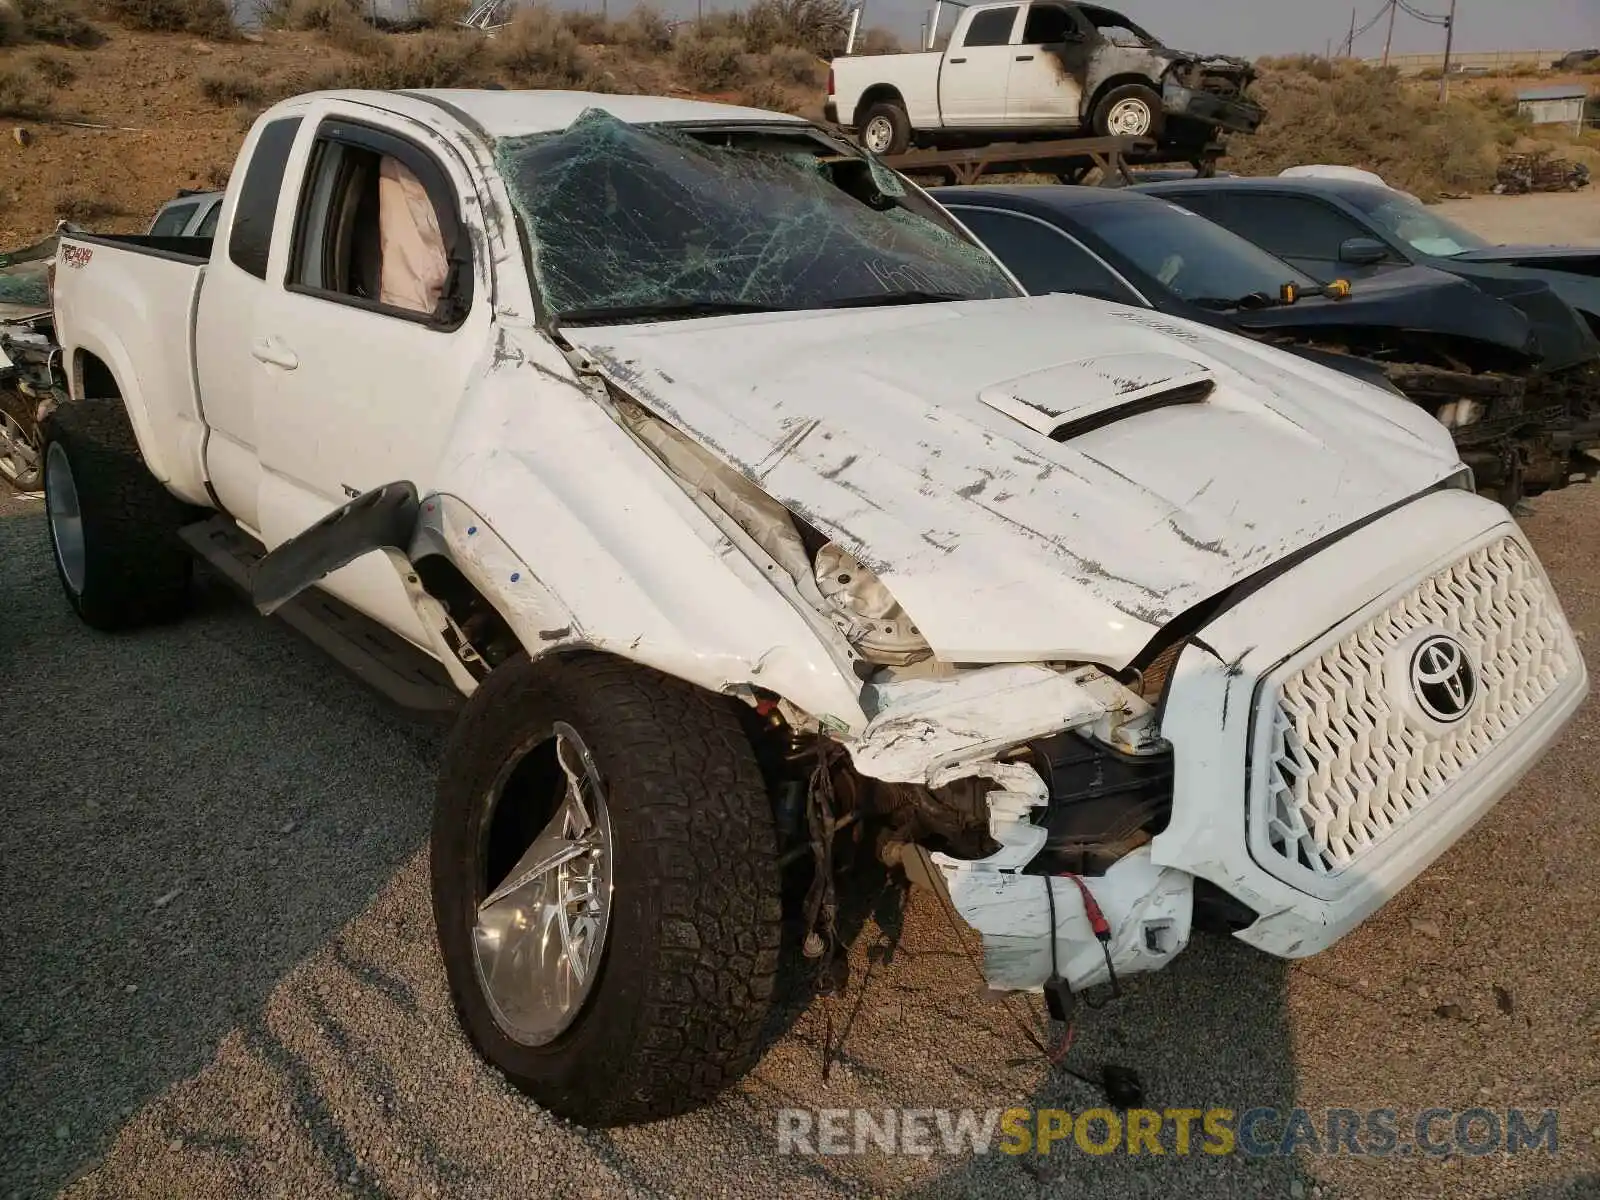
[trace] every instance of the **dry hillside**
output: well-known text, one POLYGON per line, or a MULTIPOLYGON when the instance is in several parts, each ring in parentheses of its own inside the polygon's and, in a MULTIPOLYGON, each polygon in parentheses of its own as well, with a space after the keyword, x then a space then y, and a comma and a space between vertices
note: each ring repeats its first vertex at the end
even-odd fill
MULTIPOLYGON (((706 96, 820 116, 826 55, 844 28, 840 0, 758 0, 741 14, 721 13, 674 35, 663 17, 647 8, 615 23, 587 14, 529 8, 493 40, 452 28, 462 8, 453 0, 424 0, 424 30, 381 34, 353 17, 350 0, 282 0, 258 34, 234 31, 221 0, 57 0, 0 0, 0 249, 45 236, 59 216, 107 230, 137 230, 177 188, 218 186, 225 181, 243 132, 263 105, 295 91, 332 86, 402 87, 447 86, 561 87, 706 96)), ((1508 99, 1516 84, 1470 89, 1444 109, 1433 101, 1430 88, 1364 68, 1303 59, 1269 62, 1260 90, 1273 115, 1258 138, 1236 139, 1230 169, 1255 172, 1303 161, 1345 162, 1374 168, 1421 195, 1485 190, 1500 152, 1528 141, 1508 99)), ((893 39, 870 30, 870 49, 893 49, 893 39)))

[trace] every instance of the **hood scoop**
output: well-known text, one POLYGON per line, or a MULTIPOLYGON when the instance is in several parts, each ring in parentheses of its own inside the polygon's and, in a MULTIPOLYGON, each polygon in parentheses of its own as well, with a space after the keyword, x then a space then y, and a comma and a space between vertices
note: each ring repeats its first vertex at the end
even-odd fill
POLYGON ((1197 362, 1159 353, 1121 353, 1088 358, 1045 368, 979 390, 980 402, 1054 441, 1064 442, 1110 423, 1159 408, 1203 402, 1216 386, 1211 371, 1197 362))

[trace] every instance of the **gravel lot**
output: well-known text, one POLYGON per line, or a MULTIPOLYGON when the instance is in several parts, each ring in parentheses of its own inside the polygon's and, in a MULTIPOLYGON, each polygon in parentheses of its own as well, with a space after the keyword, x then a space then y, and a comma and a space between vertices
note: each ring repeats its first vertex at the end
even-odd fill
MULTIPOLYGON (((0 797, 7 852, 0 897, 0 1195, 147 1196, 702 1196, 1443 1197, 1600 1197, 1600 942, 1593 936, 1600 872, 1595 705, 1585 709, 1559 746, 1473 834, 1380 915, 1325 955, 1292 967, 1221 939, 1199 939, 1169 972, 1132 981, 1122 1002, 1085 1019, 1071 1061, 1085 1071, 1112 1060, 1138 1069, 1154 1107, 1560 1108, 1560 1154, 1386 1160, 1091 1156, 787 1158, 775 1153, 779 1107, 1092 1107, 1099 1097, 1027 1056, 1004 1007, 985 999, 936 903, 877 893, 855 941, 849 997, 808 1003, 800 987, 772 1018, 770 1050, 745 1084, 708 1111, 648 1128, 592 1134, 539 1112, 478 1063, 456 1032, 433 943, 423 856, 438 732, 392 712, 291 635, 216 587, 185 625, 128 639, 93 634, 75 623, 58 594, 36 502, 0 499, 0 669, 8 681, 0 797), (830 1024, 844 1045, 826 1082, 820 1052, 830 1024)), ((1526 524, 1586 645, 1600 641, 1600 490, 1582 487, 1538 501, 1526 524)))

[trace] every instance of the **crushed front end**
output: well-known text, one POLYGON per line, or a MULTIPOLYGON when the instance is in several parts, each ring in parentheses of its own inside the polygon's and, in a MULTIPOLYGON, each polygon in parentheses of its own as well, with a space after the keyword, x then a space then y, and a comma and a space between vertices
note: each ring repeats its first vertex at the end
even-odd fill
POLYGON ((1265 117, 1265 110, 1246 94, 1257 76, 1254 66, 1245 60, 1228 57, 1202 57, 1182 56, 1175 61, 1162 78, 1163 106, 1168 115, 1237 133, 1254 134, 1265 117))
POLYGON ((1384 904, 1470 829, 1550 746, 1588 692, 1586 667, 1553 590, 1526 540, 1502 508, 1462 489, 1439 490, 1249 584, 1238 601, 1190 620, 1142 667, 1114 674, 1093 667, 999 666, 931 674, 875 687, 874 718, 835 769, 848 782, 833 790, 873 828, 879 857, 942 890, 957 913, 983 937, 985 977, 997 989, 1038 989, 1057 976, 1074 990, 1166 965, 1187 943, 1196 917, 1207 916, 1268 953, 1298 958, 1327 948, 1384 904))

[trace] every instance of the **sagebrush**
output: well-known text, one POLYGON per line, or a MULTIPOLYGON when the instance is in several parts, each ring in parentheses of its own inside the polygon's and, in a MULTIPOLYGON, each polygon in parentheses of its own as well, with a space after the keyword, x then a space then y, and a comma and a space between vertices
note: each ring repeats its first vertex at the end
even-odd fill
POLYGON ((36 119, 47 115, 53 107, 53 90, 31 63, 17 60, 0 64, 0 117, 14 117, 28 119, 36 119))
POLYGON ((99 44, 103 39, 87 18, 85 10, 78 0, 0 0, 0 46, 18 44, 33 41, 83 48, 99 44))
POLYGON ((102 5, 108 18, 130 29, 153 32, 182 33, 219 40, 233 37, 236 33, 230 7, 225 0, 102 0, 102 5))
POLYGON ((734 36, 679 36, 674 43, 673 61, 681 79, 687 85, 705 92, 715 92, 730 89, 741 83, 745 75, 743 56, 746 50, 746 44, 734 36))
POLYGON ((1501 153, 1527 129, 1514 112, 1491 98, 1457 97, 1442 105, 1432 90, 1409 85, 1394 71, 1343 60, 1300 58, 1262 60, 1262 75, 1252 92, 1265 108, 1267 116, 1255 137, 1236 137, 1230 140, 1226 168, 1236 173, 1274 175, 1289 166, 1315 163, 1354 166, 1375 171, 1391 184, 1430 200, 1444 193, 1484 191, 1492 185, 1501 153))

